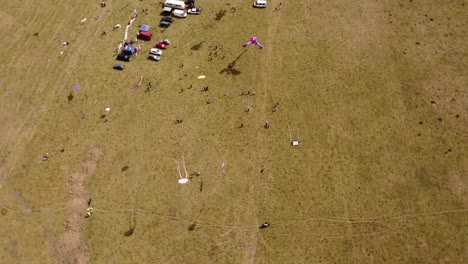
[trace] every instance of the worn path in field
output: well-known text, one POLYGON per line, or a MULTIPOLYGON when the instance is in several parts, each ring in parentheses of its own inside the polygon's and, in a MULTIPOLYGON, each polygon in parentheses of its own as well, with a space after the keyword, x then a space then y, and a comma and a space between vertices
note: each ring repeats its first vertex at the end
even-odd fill
POLYGON ((67 215, 65 219, 65 231, 58 240, 55 250, 59 263, 89 263, 89 255, 87 247, 84 241, 85 214, 85 210, 87 207, 87 197, 84 185, 86 178, 94 174, 96 170, 99 161, 103 154, 99 148, 93 148, 87 153, 86 158, 78 172, 71 174, 68 179, 68 187, 71 198, 67 205, 67 215))
MULTIPOLYGON (((263 51, 266 54, 262 64, 262 68, 259 82, 261 85, 260 97, 258 109, 259 109, 255 118, 257 120, 267 120, 267 114, 266 116, 269 89, 272 85, 273 67, 272 67, 274 60, 274 47, 273 40, 276 40, 277 29, 281 19, 282 11, 277 11, 269 16, 269 22, 267 32, 267 36, 263 41, 265 48, 263 51)), ((256 157, 257 160, 253 163, 254 165, 250 179, 250 186, 248 196, 248 204, 246 208, 246 215, 252 218, 252 222, 256 222, 258 221, 256 213, 258 211, 255 199, 256 187, 258 183, 258 169, 261 165, 261 161, 258 159, 262 159, 263 154, 260 150, 256 157)), ((250 264, 257 263, 256 258, 257 248, 259 240, 259 227, 255 225, 250 233, 250 237, 247 244, 244 259, 241 263, 246 263, 250 264)), ((257 140, 255 141, 257 145, 256 149, 261 150, 262 148, 264 134, 262 130, 260 133, 257 133, 257 140)))

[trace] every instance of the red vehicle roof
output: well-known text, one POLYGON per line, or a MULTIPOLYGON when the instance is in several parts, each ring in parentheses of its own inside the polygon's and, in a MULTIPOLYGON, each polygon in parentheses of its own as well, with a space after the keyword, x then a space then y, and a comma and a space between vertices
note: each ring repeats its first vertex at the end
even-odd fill
POLYGON ((140 35, 148 37, 152 38, 150 37, 152 37, 152 33, 144 31, 140 31, 139 34, 140 35))
POLYGON ((150 41, 152 37, 152 33, 143 31, 140 31, 138 34, 137 38, 143 40, 150 41))
POLYGON ((162 49, 166 49, 167 47, 167 45, 162 42, 157 42, 155 46, 162 49))

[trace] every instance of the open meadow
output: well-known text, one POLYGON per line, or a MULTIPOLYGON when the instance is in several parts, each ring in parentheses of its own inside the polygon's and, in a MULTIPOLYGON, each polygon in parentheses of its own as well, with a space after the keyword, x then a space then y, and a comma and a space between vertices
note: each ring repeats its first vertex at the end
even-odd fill
POLYGON ((161 7, 157 1, 109 0, 103 9, 97 1, 9 0, 0 8, 0 73, 0 263, 168 263, 180 264, 230 263, 255 264, 362 263, 466 263, 468 252, 468 6, 467 0, 441 1, 402 0, 360 1, 330 0, 283 1, 281 10, 275 11, 281 0, 269 0, 267 9, 252 8, 252 1, 195 0, 202 13, 175 20, 163 33, 159 25, 161 7), (116 50, 135 8, 139 14, 127 32, 134 39, 141 24, 150 24, 154 40, 138 43, 142 49, 129 63, 116 61, 116 50), (146 59, 150 48, 163 37, 172 40, 158 62, 146 59), (265 49, 241 45, 255 35, 265 49), (190 178, 188 184, 178 184, 179 172, 184 176, 184 162, 190 178), (94 211, 90 218, 84 218, 89 198, 94 211), (123 72, 111 68, 118 62, 125 65, 123 72), (300 140, 300 146, 291 146, 291 140, 300 140), (120 23, 123 27, 113 31, 111 26, 120 23), (265 222, 270 222, 269 228, 258 228, 265 222), (41 161, 46 152, 50 160, 41 161), (134 86, 142 79, 141 87, 134 86))

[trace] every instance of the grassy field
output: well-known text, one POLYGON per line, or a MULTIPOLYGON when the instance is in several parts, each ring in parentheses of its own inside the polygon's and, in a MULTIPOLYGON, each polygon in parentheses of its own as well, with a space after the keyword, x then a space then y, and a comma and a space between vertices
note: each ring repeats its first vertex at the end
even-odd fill
POLYGON ((344 0, 284 2, 282 11, 274 11, 280 0, 269 1, 267 9, 253 9, 251 1, 197 0, 204 10, 201 15, 178 19, 163 33, 158 27, 160 6, 154 1, 107 1, 107 8, 99 8, 99 1, 10 1, 3 4, 0 13, 1 34, 0 67, 0 206, 0 263, 426 263, 462 263, 468 259, 468 108, 468 2, 462 0, 348 1, 344 0), (141 23, 151 25, 155 40, 140 44, 143 50, 121 71, 113 71, 118 43, 124 38, 124 27, 112 32, 112 24, 126 24, 135 8, 139 12, 148 7, 150 14, 139 14, 128 33, 134 37, 141 23), (164 38, 173 41, 158 63, 145 58, 155 41, 164 38), (183 155, 189 173, 201 172, 185 185, 179 185, 176 163, 183 155), (242 43, 255 35, 266 49, 242 48, 242 43), (89 197, 95 210, 91 218, 83 218, 89 197), (142 75, 144 79, 141 89, 131 91, 142 75), (301 146, 292 147, 289 140, 301 139, 301 146), (267 229, 258 229, 265 220, 272 224, 267 229), (255 91, 255 95, 239 96, 242 91, 255 91), (228 63, 235 62, 233 71, 226 71, 228 63), (49 162, 40 160, 48 152, 49 162), (153 86, 146 92, 148 81, 153 86))

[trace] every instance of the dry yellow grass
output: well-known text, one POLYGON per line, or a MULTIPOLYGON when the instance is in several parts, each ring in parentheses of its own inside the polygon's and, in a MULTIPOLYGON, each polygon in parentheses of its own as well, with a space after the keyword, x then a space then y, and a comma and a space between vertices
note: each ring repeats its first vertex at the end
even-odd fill
POLYGON ((467 6, 464 1, 403 1, 306 1, 299 5, 284 2, 281 12, 273 12, 279 1, 270 1, 267 9, 253 9, 250 2, 236 1, 229 4, 211 0, 200 2, 204 9, 201 15, 179 19, 163 33, 157 28, 160 7, 153 1, 109 1, 105 9, 98 8, 99 1, 80 3, 70 1, 37 3, 28 0, 6 2, 0 12, 2 40, 0 90, 2 121, 0 132, 0 237, 0 263, 431 263, 462 263, 467 257, 467 110, 467 6), (139 14, 129 33, 135 36, 139 24, 151 24, 155 41, 141 44, 144 50, 122 72, 114 71, 115 49, 123 36, 123 29, 110 31, 113 24, 126 24, 134 10, 150 9, 149 15, 139 14), (158 63, 144 57, 156 40, 167 37, 173 41, 158 63), (178 185, 175 160, 183 155, 189 172, 200 171, 187 185, 178 185), (77 220, 86 210, 70 210, 74 198, 80 200, 76 205, 84 206, 88 196, 93 199, 94 215, 85 221, 77 220), (69 189, 77 172, 87 176, 78 195, 69 189), (250 36, 257 36, 266 49, 240 47, 250 36), (235 58, 236 75, 222 72, 235 58), (289 141, 298 131, 301 147, 291 147, 289 141), (145 78, 143 88, 131 92, 141 75, 145 78), (105 107, 110 107, 109 122, 102 122, 105 107), (240 91, 256 91, 256 96, 239 96, 240 91), (272 224, 262 231, 257 227, 266 220, 272 224), (42 163, 41 156, 49 152, 50 160, 42 163), (152 82, 152 91, 145 92, 146 82, 152 82), (227 163, 225 173, 220 170, 221 162, 227 163), (69 47, 61 47, 61 41, 70 41, 69 47), (272 112, 274 104, 279 102, 279 111, 272 112), (195 78, 202 74, 208 76, 204 81, 195 78), (81 85, 78 91, 73 90, 74 83, 81 85), (185 120, 180 124, 173 124, 177 118, 185 120), (234 5, 238 8, 234 14, 229 9, 234 5), (210 91, 200 92, 206 84, 210 91))

